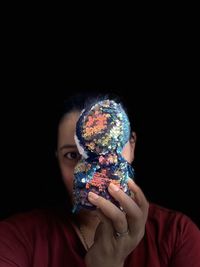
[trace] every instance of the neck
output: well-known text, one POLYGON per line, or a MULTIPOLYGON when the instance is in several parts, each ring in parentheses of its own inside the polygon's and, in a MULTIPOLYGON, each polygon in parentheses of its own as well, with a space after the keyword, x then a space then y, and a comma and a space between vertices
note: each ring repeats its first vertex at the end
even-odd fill
POLYGON ((96 229, 96 228, 100 221, 98 215, 98 214, 96 210, 95 211, 87 210, 81 210, 75 217, 75 222, 77 225, 92 229, 96 229))
POLYGON ((75 216, 73 221, 74 223, 73 225, 76 231, 86 250, 88 250, 92 245, 94 241, 94 237, 95 235, 96 229, 100 221, 96 211, 82 210, 75 216))

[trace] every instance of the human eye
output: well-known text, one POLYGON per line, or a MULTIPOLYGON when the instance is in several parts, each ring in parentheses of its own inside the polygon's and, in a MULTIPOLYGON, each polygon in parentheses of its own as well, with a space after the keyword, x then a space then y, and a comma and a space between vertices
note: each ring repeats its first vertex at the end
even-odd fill
POLYGON ((70 152, 66 152, 64 155, 65 158, 69 160, 74 161, 79 160, 81 158, 81 154, 80 156, 79 152, 75 151, 68 151, 70 152))

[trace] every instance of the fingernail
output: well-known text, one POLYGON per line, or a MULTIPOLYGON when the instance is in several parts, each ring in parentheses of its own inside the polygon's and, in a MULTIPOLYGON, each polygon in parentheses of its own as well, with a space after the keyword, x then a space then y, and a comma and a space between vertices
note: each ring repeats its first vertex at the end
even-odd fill
POLYGON ((95 200, 99 198, 100 197, 96 194, 92 192, 89 192, 88 194, 88 198, 92 200, 95 200))
POLYGON ((119 187, 115 185, 112 183, 110 183, 109 187, 111 190, 116 192, 119 191, 119 187))

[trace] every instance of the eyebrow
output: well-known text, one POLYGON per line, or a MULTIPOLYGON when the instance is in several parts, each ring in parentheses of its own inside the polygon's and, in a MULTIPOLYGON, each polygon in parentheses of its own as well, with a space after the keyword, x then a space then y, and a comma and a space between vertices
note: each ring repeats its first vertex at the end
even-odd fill
POLYGON ((73 149, 77 149, 77 146, 75 145, 70 144, 66 144, 62 146, 58 149, 61 150, 70 148, 73 149))

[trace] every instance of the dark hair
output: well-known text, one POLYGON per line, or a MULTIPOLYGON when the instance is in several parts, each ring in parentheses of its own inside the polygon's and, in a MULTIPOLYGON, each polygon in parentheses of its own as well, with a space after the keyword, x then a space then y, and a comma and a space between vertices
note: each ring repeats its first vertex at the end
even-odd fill
POLYGON ((54 151, 56 150, 57 146, 57 141, 58 127, 60 122, 65 115, 71 112, 76 111, 80 112, 86 107, 91 106, 95 103, 102 100, 109 99, 121 104, 126 112, 129 118, 131 126, 131 129, 133 132, 134 128, 131 119, 132 116, 129 116, 128 106, 128 102, 127 105, 125 99, 121 99, 123 98, 113 93, 99 93, 96 91, 93 92, 79 92, 75 94, 68 97, 68 98, 61 102, 57 108, 57 114, 55 119, 54 130, 53 142, 54 146, 54 151))
POLYGON ((128 112, 127 107, 124 102, 118 95, 112 93, 105 94, 94 92, 87 92, 85 93, 79 93, 71 96, 67 99, 63 101, 62 105, 60 108, 59 113, 58 124, 64 115, 73 111, 81 111, 86 107, 90 106, 99 101, 107 99, 113 100, 116 102, 121 104, 128 115, 128 112))

